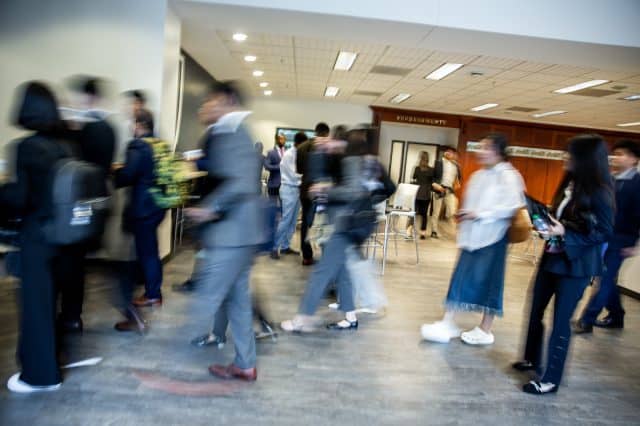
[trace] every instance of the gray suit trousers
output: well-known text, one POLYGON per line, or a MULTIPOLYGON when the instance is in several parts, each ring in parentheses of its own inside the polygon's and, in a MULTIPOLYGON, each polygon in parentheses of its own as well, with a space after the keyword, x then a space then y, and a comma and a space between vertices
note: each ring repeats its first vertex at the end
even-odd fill
POLYGON ((252 304, 249 283, 250 270, 257 250, 253 245, 243 247, 218 247, 205 249, 205 258, 200 262, 197 277, 196 295, 192 300, 192 312, 198 315, 208 315, 213 320, 213 315, 227 314, 236 352, 234 363, 237 367, 244 369, 256 367, 256 357, 255 338, 253 328, 252 304))

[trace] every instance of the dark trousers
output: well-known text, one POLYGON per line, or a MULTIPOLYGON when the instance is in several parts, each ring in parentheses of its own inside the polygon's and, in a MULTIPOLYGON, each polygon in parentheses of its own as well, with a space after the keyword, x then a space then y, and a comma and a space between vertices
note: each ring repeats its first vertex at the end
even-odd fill
POLYGON ((307 196, 307 194, 301 194, 300 201, 301 199, 302 220, 300 232, 301 244, 301 248, 303 259, 308 260, 313 259, 313 252, 310 242, 309 244, 306 240, 309 229, 313 223, 314 211, 314 205, 312 201, 307 196))
POLYGON ((604 307, 606 307, 611 317, 616 320, 622 319, 625 313, 621 303, 620 293, 617 284, 617 276, 624 259, 621 255, 621 251, 622 247, 618 244, 610 244, 604 256, 605 270, 600 281, 599 288, 593 293, 589 302, 582 316, 581 321, 585 324, 594 324, 598 316, 604 307))
POLYGON ((570 277, 552 273, 539 269, 536 278, 533 291, 533 296, 524 358, 540 370, 542 351, 542 340, 544 335, 543 316, 552 296, 555 296, 553 327, 548 344, 546 369, 541 381, 559 384, 562 378, 565 363, 569 347, 571 332, 570 320, 583 293, 590 280, 590 277, 570 277))
POLYGON ((40 386, 54 385, 60 383, 62 379, 58 366, 57 359, 55 324, 56 304, 56 295, 52 271, 52 262, 55 252, 54 248, 43 241, 44 238, 40 231, 26 223, 22 231, 21 244, 21 277, 20 300, 20 334, 17 353, 21 368, 21 380, 31 385, 40 386))
POLYGON ((143 273, 145 281, 145 296, 150 299, 161 298, 162 270, 162 264, 159 255, 157 232, 157 228, 163 220, 166 212, 164 210, 144 218, 137 218, 133 220, 133 231, 136 249, 137 260, 143 273))
POLYGON ((425 231, 427 227, 428 219, 428 211, 430 200, 428 199, 424 200, 416 199, 415 206, 417 215, 421 216, 421 223, 420 227, 421 231, 425 231))
POLYGON ((74 321, 79 320, 81 316, 84 297, 85 285, 85 257, 89 248, 84 244, 78 244, 60 247, 53 263, 53 274, 56 287, 61 297, 61 307, 60 318, 65 321, 74 321))

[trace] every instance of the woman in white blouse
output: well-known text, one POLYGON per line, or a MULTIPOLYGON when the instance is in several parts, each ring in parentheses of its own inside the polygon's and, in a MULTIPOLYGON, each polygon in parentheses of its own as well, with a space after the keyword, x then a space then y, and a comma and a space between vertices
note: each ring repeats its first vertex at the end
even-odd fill
POLYGON ((491 329, 494 317, 502 315, 502 310, 505 264, 508 243, 507 232, 512 218, 519 208, 525 205, 524 184, 521 175, 506 159, 507 138, 500 134, 489 134, 480 141, 480 148, 476 153, 479 163, 484 167, 472 175, 465 192, 462 205, 456 216, 459 223, 457 241, 460 253, 451 281, 445 304, 446 312, 442 320, 431 324, 424 324, 420 330, 425 340, 443 343, 449 342, 451 338, 460 337, 466 343, 474 345, 487 345, 495 342, 491 329), (462 333, 453 320, 456 311, 470 311, 481 312, 483 316, 480 325, 469 331, 462 333))

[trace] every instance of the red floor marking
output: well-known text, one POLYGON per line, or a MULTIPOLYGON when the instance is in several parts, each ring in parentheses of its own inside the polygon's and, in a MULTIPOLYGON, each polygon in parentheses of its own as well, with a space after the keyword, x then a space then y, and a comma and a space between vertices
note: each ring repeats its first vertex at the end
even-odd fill
POLYGON ((158 390, 171 394, 187 396, 226 396, 233 393, 245 385, 236 381, 223 381, 213 378, 209 381, 198 382, 177 380, 162 376, 152 373, 140 371, 134 371, 133 376, 137 378, 143 386, 151 389, 158 390))

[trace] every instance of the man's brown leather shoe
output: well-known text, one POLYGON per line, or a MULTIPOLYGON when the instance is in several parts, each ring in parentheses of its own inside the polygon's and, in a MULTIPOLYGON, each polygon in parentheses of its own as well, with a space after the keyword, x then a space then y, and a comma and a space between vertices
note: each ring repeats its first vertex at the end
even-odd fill
POLYGON ((162 298, 156 298, 150 299, 145 296, 142 296, 137 298, 132 302, 134 306, 139 307, 146 307, 161 306, 162 304, 162 298))
POLYGON ((237 379, 247 381, 255 381, 257 378, 257 368, 243 369, 238 367, 233 364, 231 364, 227 366, 217 365, 211 365, 209 368, 209 372, 213 375, 225 379, 237 379))

